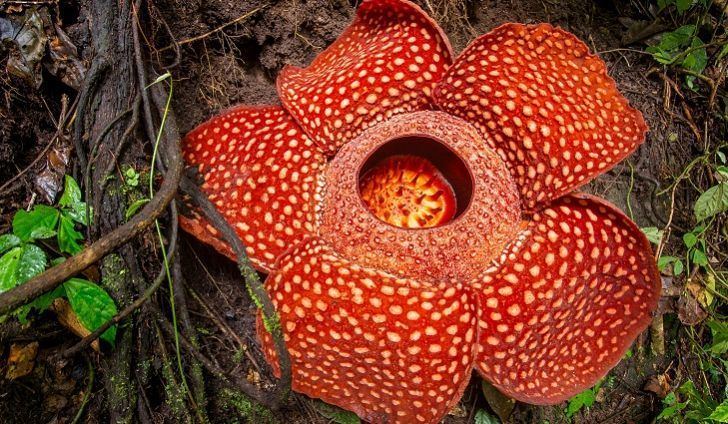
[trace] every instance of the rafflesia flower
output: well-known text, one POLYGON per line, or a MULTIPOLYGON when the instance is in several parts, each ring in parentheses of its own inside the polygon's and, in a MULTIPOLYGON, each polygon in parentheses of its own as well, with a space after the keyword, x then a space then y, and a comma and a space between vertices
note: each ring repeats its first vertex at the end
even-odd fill
MULTIPOLYGON (((558 403, 591 386, 618 362, 633 340, 648 325, 658 297, 659 277, 648 242, 634 223, 606 201, 572 191, 627 157, 644 139, 646 124, 618 91, 603 62, 573 35, 549 25, 505 24, 473 41, 456 59, 442 30, 420 8, 404 0, 363 0, 352 25, 306 68, 285 67, 276 81, 282 106, 239 106, 205 122, 185 137, 184 159, 198 170, 204 192, 238 232, 255 267, 269 274, 265 283, 280 318, 285 342, 292 361, 292 389, 353 411, 370 422, 437 422, 459 399, 474 369, 504 393, 521 401, 538 404, 558 403)), ((230 249, 198 214, 191 212, 182 222, 187 231, 231 257, 230 249)), ((261 325, 257 327, 268 362, 277 367, 271 337, 261 325)))

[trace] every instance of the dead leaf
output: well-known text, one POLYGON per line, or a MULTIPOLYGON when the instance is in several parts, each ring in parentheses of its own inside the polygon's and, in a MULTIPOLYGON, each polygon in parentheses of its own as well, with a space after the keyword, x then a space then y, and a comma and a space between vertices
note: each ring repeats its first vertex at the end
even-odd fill
MULTIPOLYGON (((68 301, 62 298, 59 298, 54 300, 51 308, 57 315, 59 322, 73 333, 82 338, 87 336, 92 333, 81 323, 76 315, 73 311, 68 301)), ((91 343, 91 347, 98 352, 100 351, 99 341, 96 339, 91 343)))
POLYGON ((260 374, 256 371, 252 369, 249 369, 248 373, 246 377, 246 378, 249 383, 259 385, 260 381, 260 374))
POLYGON ((671 390, 669 378, 666 374, 661 374, 659 375, 651 376, 646 383, 643 388, 643 390, 653 393, 661 399, 664 399, 671 390))
POLYGON ((47 38, 44 28, 44 23, 40 14, 35 8, 26 10, 22 17, 12 17, 8 19, 3 19, 4 23, 0 25, 0 41, 13 47, 10 51, 6 66, 8 72, 25 80, 37 89, 42 83, 41 61, 45 55, 47 38))
POLYGON ((692 326, 702 322, 707 317, 707 313, 703 309, 698 302, 689 291, 685 291, 678 300, 678 317, 683 324, 692 326))
POLYGON ((481 385, 483 394, 488 404, 494 412, 498 415, 502 422, 506 422, 511 415, 515 406, 516 402, 515 400, 503 394, 491 384, 484 380, 483 379, 481 385))
POLYGON ((468 412, 465 407, 460 403, 458 403, 449 411, 448 415, 451 416, 459 418, 464 418, 468 416, 468 412))
POLYGON ((8 361, 8 366, 6 376, 9 380, 14 380, 30 374, 34 367, 34 363, 38 349, 38 342, 33 342, 26 344, 15 343, 11 345, 8 361))
POLYGON ((68 86, 77 90, 79 89, 84 78, 86 71, 85 67, 78 57, 77 49, 68 36, 61 28, 56 25, 54 25, 56 35, 49 40, 50 60, 45 62, 46 68, 49 72, 57 77, 68 86))

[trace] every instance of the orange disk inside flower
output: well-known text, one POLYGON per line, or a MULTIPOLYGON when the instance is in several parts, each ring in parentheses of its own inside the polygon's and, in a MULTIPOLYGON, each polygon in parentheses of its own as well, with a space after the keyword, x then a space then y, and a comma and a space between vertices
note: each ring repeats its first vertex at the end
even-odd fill
POLYGON ((405 228, 425 228, 443 225, 452 219, 457 210, 456 197, 450 184, 436 167, 426 159, 410 155, 399 155, 387 158, 368 171, 363 177, 360 183, 360 193, 362 199, 373 214, 381 220, 395 226, 405 228))

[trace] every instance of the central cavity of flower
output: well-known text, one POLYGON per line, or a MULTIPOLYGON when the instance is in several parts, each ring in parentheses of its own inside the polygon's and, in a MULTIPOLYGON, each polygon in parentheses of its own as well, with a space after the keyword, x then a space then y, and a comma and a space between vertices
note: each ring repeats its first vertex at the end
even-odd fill
POLYGON ((470 179, 464 164, 455 154, 442 144, 429 138, 421 137, 406 137, 387 142, 369 157, 359 173, 359 192, 362 200, 372 214, 382 221, 401 228, 425 228, 441 226, 452 220, 461 213, 469 201, 471 188, 470 179))

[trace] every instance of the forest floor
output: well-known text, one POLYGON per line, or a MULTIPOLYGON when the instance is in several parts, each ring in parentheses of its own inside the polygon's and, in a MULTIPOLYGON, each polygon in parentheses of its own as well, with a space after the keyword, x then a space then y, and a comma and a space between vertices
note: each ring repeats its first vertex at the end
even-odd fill
MULTIPOLYGON (((726 291, 724 263, 728 252, 725 216, 715 213, 708 222, 697 222, 694 212, 695 201, 710 187, 723 182, 720 159, 727 141, 728 100, 725 85, 726 59, 719 54, 726 42, 723 3, 705 7, 701 0, 685 13, 667 0, 664 11, 648 0, 426 0, 417 2, 443 27, 457 53, 476 37, 506 22, 548 22, 574 33, 602 57, 622 93, 643 113, 650 128, 646 142, 628 159, 583 189, 608 199, 628 213, 642 227, 664 237, 656 245, 663 257, 663 328, 656 327, 638 339, 630 353, 592 393, 574 401, 546 407, 517 403, 505 421, 519 423, 650 423, 670 404, 671 394, 684 403, 691 396, 684 383, 692 381, 699 395, 719 405, 725 398, 726 372, 721 352, 713 348, 720 334, 706 323, 724 322, 726 291), (706 47, 707 65, 697 71, 677 63, 661 64, 645 48, 659 42, 660 35, 697 22, 706 47), (698 244, 685 241, 685 234, 696 234, 698 244), (706 266, 696 254, 696 244, 708 261, 706 266)), ((277 1, 251 0, 156 0, 156 7, 180 46, 179 63, 170 70, 174 80, 173 109, 182 135, 218 111, 237 104, 278 104, 274 79, 285 64, 305 66, 338 36, 354 15, 354 4, 344 0, 277 1)), ((35 72, 43 77, 40 85, 0 68, 0 182, 0 235, 9 231, 15 211, 48 201, 44 191, 59 192, 59 176, 74 170, 73 144, 56 143, 46 151, 55 134, 65 101, 70 108, 76 94, 71 71, 52 73, 46 64, 35 72)), ((98 365, 98 352, 58 361, 53 354, 71 345, 74 337, 48 312, 24 327, 10 320, 1 325, 15 328, 0 333, 0 422, 72 422, 82 404, 87 410, 80 422, 104 422, 102 386, 93 386, 88 400, 89 368, 98 365), (6 378, 12 344, 25 346, 38 341, 33 373, 18 379, 6 378)), ((190 317, 200 337, 200 349, 233 379, 244 379, 265 389, 270 376, 257 344, 254 327, 255 307, 245 290, 236 265, 184 234, 180 240, 180 257, 187 280, 190 317)), ((268 415, 214 381, 210 383, 209 419, 213 422, 254 422, 265 418, 278 422, 313 423, 342 422, 342 418, 302 395, 292 395, 283 410, 268 415)), ((94 53, 88 43, 86 11, 83 2, 61 0, 50 12, 78 50, 75 57, 86 67, 94 53)), ((479 409, 503 415, 503 406, 488 404, 478 377, 474 377, 459 406, 445 419, 446 423, 472 422, 479 409)), ((176 413, 160 393, 153 393, 153 422, 176 422, 176 413)), ((0 19, 25 13, 24 2, 0 2, 0 19)), ((164 65, 167 36, 158 31, 156 61, 164 65)), ((8 41, 0 49, 0 65, 5 68, 13 53, 8 41)), ((691 401, 667 420, 688 420, 691 401)))

